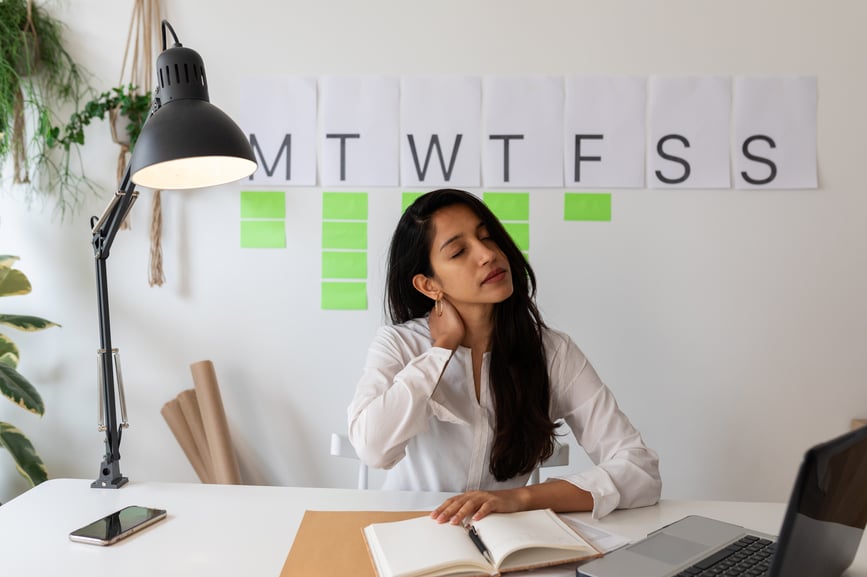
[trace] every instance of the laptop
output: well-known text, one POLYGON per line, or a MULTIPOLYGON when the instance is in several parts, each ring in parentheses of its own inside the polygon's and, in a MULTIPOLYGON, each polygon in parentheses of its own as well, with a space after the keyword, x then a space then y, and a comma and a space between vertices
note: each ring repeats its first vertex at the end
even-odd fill
POLYGON ((799 470, 778 538, 702 516, 689 516, 649 534, 646 538, 579 567, 577 577, 700 577, 712 575, 716 577, 839 577, 854 560, 867 520, 867 427, 863 427, 807 450, 799 470), (753 569, 743 569, 755 561, 753 569))

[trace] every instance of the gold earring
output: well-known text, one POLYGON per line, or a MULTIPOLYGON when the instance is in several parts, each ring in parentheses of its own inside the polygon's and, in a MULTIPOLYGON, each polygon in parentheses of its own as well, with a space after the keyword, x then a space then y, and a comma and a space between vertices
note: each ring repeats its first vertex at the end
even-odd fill
POLYGON ((435 301, 435 309, 437 316, 441 317, 443 313, 441 295, 438 295, 435 301))

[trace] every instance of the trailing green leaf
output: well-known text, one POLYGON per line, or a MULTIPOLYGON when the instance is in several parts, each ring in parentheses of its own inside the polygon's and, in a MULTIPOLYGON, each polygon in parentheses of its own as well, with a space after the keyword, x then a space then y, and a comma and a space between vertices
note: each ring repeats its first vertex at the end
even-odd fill
POLYGON ((19 373, 16 369, 0 362, 0 394, 10 399, 12 402, 25 409, 40 416, 44 414, 44 404, 42 399, 38 392, 28 380, 19 373))
POLYGON ((46 467, 29 440, 20 430, 8 423, 0 422, 0 444, 8 450, 12 457, 18 471, 23 476, 34 486, 47 480, 47 472, 46 467))
POLYGON ((130 120, 126 128, 131 148, 135 145, 142 126, 151 108, 151 98, 149 94, 140 94, 134 84, 123 86, 118 86, 100 94, 83 105, 81 109, 73 113, 63 127, 52 127, 47 117, 45 121, 46 125, 42 130, 51 146, 60 146, 68 150, 72 144, 84 145, 85 137, 84 127, 88 125, 95 119, 103 119, 115 110, 130 120))
POLYGON ((60 325, 46 319, 40 317, 25 315, 0 314, 0 324, 12 327, 22 331, 31 332, 42 330, 60 325))
POLYGON ((52 2, 36 2, 29 0, 0 0, 0 166, 20 151, 24 151, 22 166, 13 174, 12 183, 24 186, 27 203, 46 193, 56 200, 56 209, 61 214, 75 207, 92 185, 82 173, 79 150, 75 147, 70 154, 59 154, 51 148, 45 129, 50 126, 50 119, 59 117, 59 113, 71 108, 76 110, 91 91, 88 86, 87 73, 79 67, 65 47, 65 25, 53 13, 52 2))

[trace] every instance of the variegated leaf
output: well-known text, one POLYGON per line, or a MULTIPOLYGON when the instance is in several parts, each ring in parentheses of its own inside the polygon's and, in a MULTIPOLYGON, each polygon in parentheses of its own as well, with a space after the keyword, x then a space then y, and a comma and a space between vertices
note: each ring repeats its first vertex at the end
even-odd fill
POLYGON ((19 360, 19 351, 16 344, 4 335, 0 333, 0 363, 2 363, 13 368, 16 368, 19 360))
POLYGON ((18 261, 20 257, 9 255, 0 255, 0 284, 2 284, 4 280, 12 269, 16 261, 18 261))
POLYGON ((17 470, 34 486, 47 480, 47 472, 46 467, 29 440, 19 429, 8 423, 0 422, 0 444, 9 451, 16 465, 17 470))
POLYGON ((5 277, 0 273, 0 296, 10 296, 27 294, 31 292, 32 287, 26 275, 17 269, 6 269, 5 267, 1 270, 6 272, 5 277))
POLYGON ((34 316, 24 315, 0 314, 0 324, 6 325, 20 330, 30 332, 37 331, 52 327, 61 326, 44 318, 34 316))
POLYGON ((15 369, 4 364, 0 363, 0 393, 8 398, 13 402, 25 409, 35 414, 44 415, 44 404, 42 398, 32 384, 15 369))

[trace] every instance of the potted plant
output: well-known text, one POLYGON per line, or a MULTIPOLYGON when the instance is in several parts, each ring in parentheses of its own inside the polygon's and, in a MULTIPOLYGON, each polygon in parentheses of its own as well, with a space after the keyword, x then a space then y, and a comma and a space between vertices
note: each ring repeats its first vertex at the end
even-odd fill
POLYGON ((96 96, 71 115, 67 123, 62 127, 56 126, 51 128, 48 137, 49 146, 59 146, 67 150, 74 145, 83 145, 85 140, 84 129, 94 119, 105 119, 107 113, 112 121, 113 140, 132 149, 151 107, 151 95, 138 93, 136 87, 131 84, 124 86, 117 86, 96 96))
MULTIPOLYGON (((33 385, 17 371, 19 356, 18 348, 12 340, 0 333, 0 393, 21 407, 40 416, 44 414, 44 404, 39 394, 33 385)), ((27 437, 13 425, 0 421, 0 446, 8 450, 19 472, 34 486, 46 480, 47 474, 44 464, 27 437)), ((27 294, 32 290, 27 276, 12 267, 19 257, 4 255, 0 255, 0 297, 27 294)), ((0 324, 24 331, 36 331, 60 325, 39 317, 11 314, 0 314, 0 324)))
POLYGON ((75 150, 55 151, 50 144, 50 130, 60 109, 71 106, 75 107, 88 90, 82 71, 65 48, 62 39, 63 25, 41 6, 31 0, 1 0, 0 5, 0 167, 11 161, 13 183, 25 185, 29 201, 36 190, 55 195, 55 202, 62 211, 75 205, 81 195, 78 188, 82 180, 73 161, 75 150))

